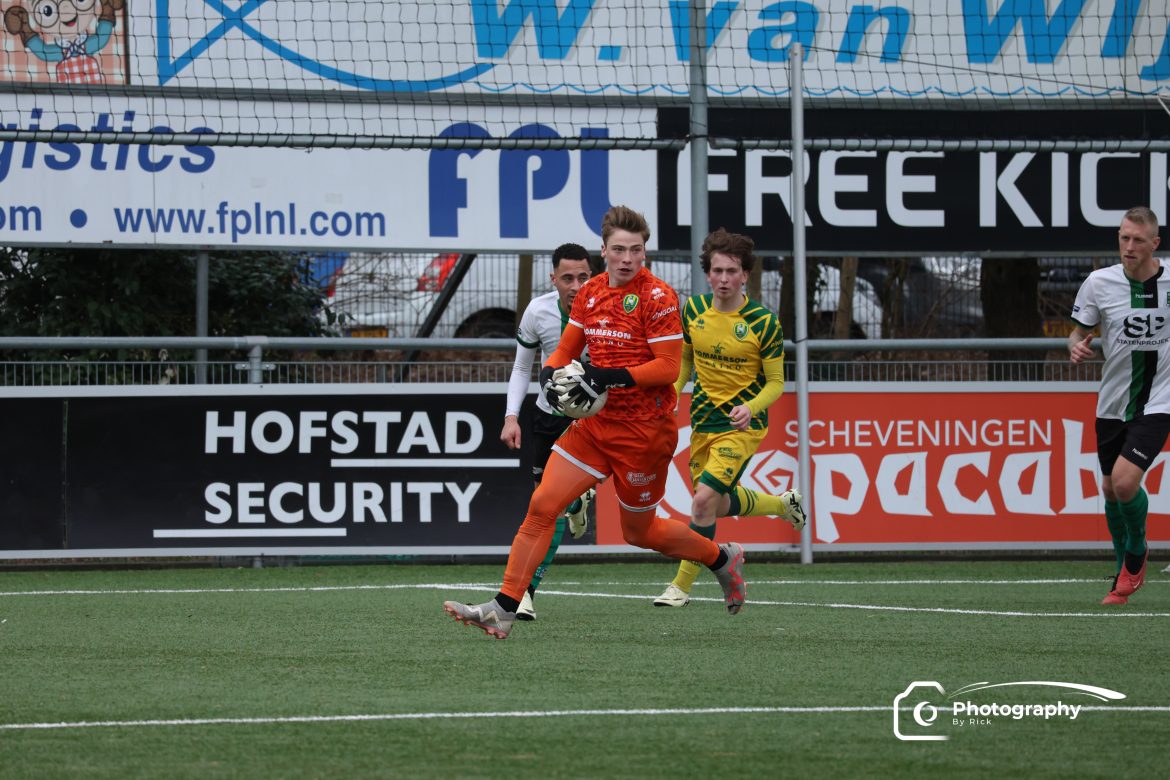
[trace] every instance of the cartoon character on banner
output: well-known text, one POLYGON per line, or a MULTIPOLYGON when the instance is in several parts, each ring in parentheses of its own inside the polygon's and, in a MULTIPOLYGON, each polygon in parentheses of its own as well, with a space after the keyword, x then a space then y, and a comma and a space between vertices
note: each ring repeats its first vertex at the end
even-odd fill
POLYGON ((21 0, 21 4, 11 5, 4 13, 4 24, 7 31, 20 39, 29 53, 46 63, 54 63, 58 82, 74 84, 104 84, 104 78, 96 55, 107 45, 113 33, 119 13, 125 8, 125 0, 26 0, 21 0))

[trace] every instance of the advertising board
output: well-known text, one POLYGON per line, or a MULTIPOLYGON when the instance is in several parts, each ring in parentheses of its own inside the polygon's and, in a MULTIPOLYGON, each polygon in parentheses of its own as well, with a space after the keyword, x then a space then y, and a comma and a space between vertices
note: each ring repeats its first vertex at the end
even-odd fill
MULTIPOLYGON (((11 434, 0 449, 0 558, 255 555, 504 555, 525 513, 532 488, 526 452, 509 450, 498 440, 505 386, 415 385, 376 385, 129 388, 3 389, 0 401, 11 434)), ((1093 433, 1094 387, 1040 384, 1021 388, 916 384, 851 386, 815 385, 810 397, 811 495, 806 498, 815 550, 1016 550, 1108 548, 1093 433)), ((797 484, 795 397, 786 394, 771 410, 771 430, 741 478, 745 488, 776 494, 797 484)), ((751 550, 794 550, 799 537, 779 518, 721 518, 718 539, 741 541, 751 550)), ((636 551, 623 542, 613 490, 604 482, 596 506, 596 522, 582 541, 565 539, 564 553, 592 554, 636 551)), ((685 522, 691 516, 685 395, 677 447, 659 514, 685 522)), ((1155 547, 1170 543, 1170 483, 1162 453, 1144 481, 1150 502, 1149 540, 1155 547)))
MULTIPOLYGON (((1099 490, 1100 477, 1094 430, 1095 386, 1041 384, 1006 387, 947 384, 816 385, 810 394, 811 496, 807 498, 814 548, 829 550, 1016 549, 1098 548, 1110 545, 1099 490)), ((798 439, 795 397, 786 393, 770 410, 771 430, 746 470, 741 485, 775 495, 796 485, 798 439)), ((717 539, 764 545, 795 545, 798 535, 779 518, 720 518, 717 539)), ((1166 453, 1158 455, 1144 482, 1150 500, 1148 539, 1154 544, 1170 542, 1170 479, 1166 479, 1166 453)), ((687 428, 683 428, 660 513, 681 520, 689 519, 687 428)), ((614 544, 621 540, 617 522, 600 523, 597 543, 614 544)))

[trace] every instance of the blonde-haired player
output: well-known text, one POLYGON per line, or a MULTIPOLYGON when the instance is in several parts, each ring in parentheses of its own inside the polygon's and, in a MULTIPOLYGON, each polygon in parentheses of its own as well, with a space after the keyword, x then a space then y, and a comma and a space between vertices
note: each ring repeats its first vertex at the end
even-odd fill
POLYGON ((728 613, 738 614, 746 599, 742 546, 732 542, 721 546, 689 529, 685 523, 656 516, 678 435, 672 412, 678 406, 673 383, 678 374, 683 337, 676 292, 644 267, 650 228, 642 215, 625 206, 614 206, 607 211, 601 222, 602 252, 608 270, 590 279, 577 294, 562 338, 541 372, 541 385, 553 393, 553 370, 579 357, 586 345, 591 358, 578 382, 569 391, 569 401, 609 392, 608 401, 595 416, 575 421, 555 443, 541 483, 531 497, 527 515, 513 540, 500 591, 489 601, 475 605, 446 600, 443 609, 457 620, 501 639, 510 635, 522 597, 554 534, 556 516, 568 503, 601 480, 612 476, 623 537, 627 543, 660 552, 676 560, 698 560, 712 570, 723 590, 728 613))
MULTIPOLYGON (((577 243, 565 243, 553 250, 550 280, 555 289, 532 300, 523 312, 517 332, 517 352, 512 374, 509 381, 505 419, 500 438, 510 449, 520 449, 522 436, 519 420, 521 406, 530 384, 533 360, 539 355, 546 361, 557 346, 578 291, 592 275, 588 251, 577 243)), ((595 495, 595 489, 591 488, 571 503, 557 519, 555 531, 546 556, 535 572, 517 611, 519 620, 535 620, 535 593, 552 562, 567 526, 573 538, 581 538, 587 529, 589 506, 595 495)), ((537 398, 531 421, 529 436, 533 461, 532 472, 535 485, 539 485, 556 439, 567 429, 573 420, 552 409, 542 392, 537 398)))
POLYGON ((1149 550, 1145 539, 1149 500, 1141 483, 1170 435, 1170 321, 1163 313, 1170 298, 1170 263, 1153 255, 1160 244, 1158 216, 1148 207, 1134 207, 1125 212, 1118 234, 1120 263, 1092 272, 1081 286, 1072 309, 1073 330, 1068 341, 1071 362, 1080 363, 1092 357, 1092 330, 1100 325, 1105 361, 1099 390, 1095 424, 1105 517, 1116 555, 1116 573, 1111 589, 1102 602, 1106 605, 1124 605, 1145 582, 1149 550))

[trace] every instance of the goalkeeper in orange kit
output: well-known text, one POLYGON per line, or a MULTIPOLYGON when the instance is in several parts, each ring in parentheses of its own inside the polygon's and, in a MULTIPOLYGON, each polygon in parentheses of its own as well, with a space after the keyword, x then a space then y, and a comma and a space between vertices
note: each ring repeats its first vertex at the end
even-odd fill
POLYGON ((562 508, 592 485, 613 476, 623 535, 628 544, 656 550, 673 559, 698 561, 712 570, 722 587, 729 612, 737 614, 745 600, 742 547, 734 543, 719 545, 693 531, 684 523, 656 516, 677 441, 674 382, 679 373, 683 337, 676 291, 643 267, 650 230, 642 214, 618 205, 608 210, 602 221, 602 253, 608 271, 592 278, 578 293, 558 347, 542 369, 540 383, 552 401, 590 399, 608 390, 608 401, 597 415, 574 422, 555 444, 540 486, 533 493, 526 516, 513 542, 500 592, 488 602, 472 606, 447 600, 443 608, 456 619, 502 639, 509 634, 526 587, 551 544, 556 517, 562 508), (584 374, 565 389, 551 381, 555 369, 578 357, 587 345, 592 363, 585 365, 584 374))

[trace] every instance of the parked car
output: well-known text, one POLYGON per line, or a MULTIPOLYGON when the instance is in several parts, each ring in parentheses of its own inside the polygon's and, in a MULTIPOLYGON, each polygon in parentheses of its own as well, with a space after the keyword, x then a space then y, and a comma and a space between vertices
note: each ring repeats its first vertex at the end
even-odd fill
MULTIPOLYGON (((927 322, 926 335, 939 337, 978 335, 982 332, 984 316, 981 295, 982 260, 978 257, 921 257, 925 272, 932 280, 924 287, 913 287, 916 297, 925 296, 936 308, 937 313, 926 312, 927 317, 934 316, 933 322, 920 316, 917 322, 927 322)), ((1062 337, 1071 332, 1071 309, 1080 286, 1092 271, 1118 262, 1115 257, 1040 257, 1035 259, 1039 273, 1036 301, 1044 335, 1062 337)))
MULTIPOLYGON (((342 329, 347 335, 403 337, 415 336, 439 300, 462 256, 457 253, 426 254, 374 253, 350 253, 333 275, 328 292, 331 309, 342 317, 342 329)), ((511 337, 515 334, 520 260, 517 254, 482 254, 475 256, 431 334, 437 337, 511 337)), ((853 319, 849 333, 855 338, 875 338, 881 336, 882 306, 870 282, 859 277, 853 293, 853 319)), ((837 313, 840 287, 840 270, 828 265, 817 265, 819 276, 811 319, 823 322, 837 313)), ((682 298, 691 293, 691 261, 686 256, 654 255, 650 263, 653 272, 676 289, 682 298)), ((762 258, 761 301, 774 309, 779 309, 781 278, 779 257, 762 258)), ((534 255, 530 298, 552 289, 549 281, 550 255, 534 255)))
POLYGON ((882 304, 887 319, 884 336, 888 338, 924 338, 967 337, 983 335, 983 312, 980 294, 980 257, 954 256, 950 257, 933 257, 859 258, 857 275, 870 283, 882 304))
POLYGON ((1077 257, 1039 258, 1040 278, 1038 288, 1038 302, 1044 335, 1051 337, 1063 337, 1069 335, 1074 327, 1071 318, 1073 304, 1082 284, 1092 271, 1117 263, 1119 258, 1115 257, 1077 257))
MULTIPOLYGON (((884 312, 882 304, 872 284, 865 278, 859 276, 855 281, 852 302, 852 322, 848 330, 850 338, 881 338, 884 312)), ((814 337, 827 337, 831 331, 832 318, 836 315, 840 299, 841 271, 832 265, 818 265, 818 284, 811 314, 811 330, 814 337)))
MULTIPOLYGON (((328 294, 332 309, 342 316, 343 327, 347 335, 403 337, 417 336, 463 256, 459 253, 423 254, 397 254, 352 253, 335 275, 328 294)), ((515 334, 520 256, 482 254, 472 258, 467 272, 450 298, 446 309, 430 334, 437 337, 510 337, 515 334)), ((533 257, 531 298, 552 289, 548 278, 551 259, 547 254, 533 257)))

